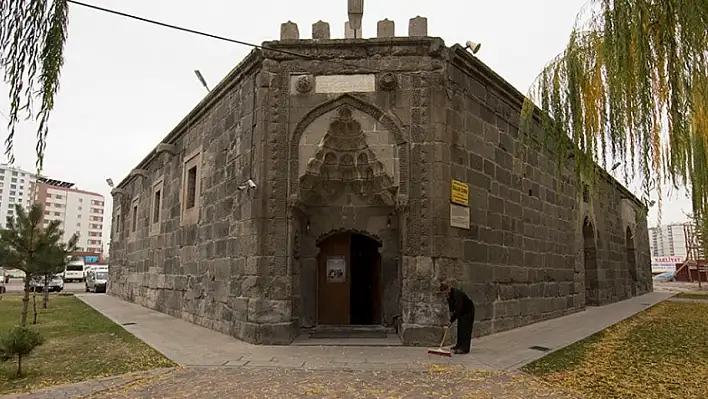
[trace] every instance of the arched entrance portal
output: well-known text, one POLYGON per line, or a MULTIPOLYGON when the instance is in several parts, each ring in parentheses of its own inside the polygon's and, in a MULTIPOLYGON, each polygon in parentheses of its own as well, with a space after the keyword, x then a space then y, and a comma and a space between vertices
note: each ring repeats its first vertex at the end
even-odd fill
POLYGON ((318 257, 318 299, 317 308, 318 324, 325 325, 370 325, 381 324, 381 257, 378 250, 381 244, 375 240, 365 235, 353 233, 340 233, 328 237, 318 244, 320 251, 318 257))
POLYGON ((637 277, 636 262, 635 253, 634 238, 630 227, 627 227, 626 232, 626 246, 628 267, 629 275, 630 279, 631 295, 636 296, 636 287, 638 279, 637 277))
POLYGON ((599 291, 598 293, 599 286, 597 264, 597 252, 594 228, 590 219, 586 217, 583 224, 584 258, 585 284, 585 301, 586 305, 597 305, 599 301, 598 302, 599 291))

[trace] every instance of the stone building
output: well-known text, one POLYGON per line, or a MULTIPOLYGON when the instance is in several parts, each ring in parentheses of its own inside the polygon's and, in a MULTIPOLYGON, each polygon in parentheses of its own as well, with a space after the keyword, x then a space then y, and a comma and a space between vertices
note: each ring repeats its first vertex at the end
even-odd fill
POLYGON ((604 172, 595 190, 585 191, 575 178, 573 160, 568 160, 560 171, 555 168, 556 156, 543 146, 540 129, 528 136, 518 133, 523 96, 461 45, 446 47, 441 39, 428 36, 426 18, 411 19, 408 37, 395 37, 393 21, 380 21, 376 38, 329 39, 329 25, 321 21, 312 25, 312 39, 301 39, 294 23, 282 24, 280 39, 253 51, 145 157, 113 191, 114 200, 109 294, 255 343, 286 344, 334 326, 396 334, 405 345, 429 344, 438 340, 447 315, 445 300, 435 294, 438 279, 452 279, 477 302, 475 336, 502 331, 652 291, 645 205, 604 172))

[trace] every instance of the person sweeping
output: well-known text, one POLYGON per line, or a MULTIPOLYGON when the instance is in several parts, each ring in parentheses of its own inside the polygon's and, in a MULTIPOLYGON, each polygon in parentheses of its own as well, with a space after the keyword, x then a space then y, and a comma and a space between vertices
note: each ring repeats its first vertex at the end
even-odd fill
POLYGON ((448 283, 442 282, 440 285, 440 293, 446 295, 449 307, 450 317, 450 325, 456 321, 458 322, 457 327, 457 343, 451 349, 452 353, 459 354, 468 354, 470 350, 475 312, 474 303, 464 292, 456 288, 451 287, 448 283))

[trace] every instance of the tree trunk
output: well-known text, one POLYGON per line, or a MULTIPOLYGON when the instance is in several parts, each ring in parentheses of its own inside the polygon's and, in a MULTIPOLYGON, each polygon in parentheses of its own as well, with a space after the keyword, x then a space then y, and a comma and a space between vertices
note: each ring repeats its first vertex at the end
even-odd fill
POLYGON ((32 298, 33 300, 33 323, 31 324, 37 324, 37 315, 36 296, 36 287, 35 287, 32 298))
POLYGON ((43 309, 47 309, 48 308, 49 294, 49 280, 48 276, 45 276, 45 285, 43 303, 43 309))
POLYGON ((25 327, 27 323, 28 308, 29 302, 29 298, 30 280, 31 276, 28 272, 26 275, 24 285, 24 295, 22 301, 21 321, 20 324, 21 327, 25 327))

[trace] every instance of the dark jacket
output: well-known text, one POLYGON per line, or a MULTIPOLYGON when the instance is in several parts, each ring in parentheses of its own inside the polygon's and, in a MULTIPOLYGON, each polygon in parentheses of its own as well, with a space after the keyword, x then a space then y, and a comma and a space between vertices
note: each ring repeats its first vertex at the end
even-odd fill
POLYGON ((449 310, 451 315, 450 319, 450 323, 455 322, 459 318, 465 315, 471 314, 474 315, 475 310, 473 301, 462 291, 452 287, 449 295, 448 300, 449 310))

